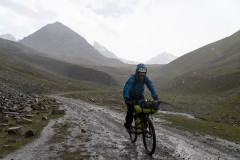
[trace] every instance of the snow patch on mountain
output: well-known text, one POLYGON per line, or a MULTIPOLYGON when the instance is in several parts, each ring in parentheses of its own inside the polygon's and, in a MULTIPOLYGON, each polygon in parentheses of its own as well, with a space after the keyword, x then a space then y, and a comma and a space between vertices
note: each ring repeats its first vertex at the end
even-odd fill
POLYGON ((117 58, 117 57, 114 53, 110 51, 102 45, 97 42, 94 42, 93 47, 104 56, 107 58, 117 58))
POLYGON ((15 37, 13 35, 9 34, 2 34, 1 36, 0 34, 0 38, 12 41, 16 42, 17 41, 15 37))
POLYGON ((149 64, 167 64, 176 59, 177 57, 174 55, 170 54, 166 52, 163 52, 163 53, 156 55, 158 56, 153 57, 144 63, 149 64))

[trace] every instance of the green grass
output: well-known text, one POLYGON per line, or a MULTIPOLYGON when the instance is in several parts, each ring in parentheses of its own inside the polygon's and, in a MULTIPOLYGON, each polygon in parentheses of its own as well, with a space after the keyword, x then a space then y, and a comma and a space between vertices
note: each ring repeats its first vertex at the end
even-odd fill
POLYGON ((199 91, 191 92, 191 93, 183 90, 181 93, 181 91, 169 92, 161 92, 159 96, 163 99, 162 100, 173 105, 174 107, 173 111, 180 112, 185 112, 194 115, 194 116, 205 120, 212 121, 220 122, 233 125, 237 125, 240 126, 240 104, 239 100, 240 94, 239 89, 236 88, 235 90, 231 90, 226 92, 217 92, 213 90, 211 91, 207 91, 203 92, 199 91))
POLYGON ((160 93, 159 91, 160 98, 161 100, 170 104, 174 106, 175 110, 175 111, 184 112, 190 113, 193 114, 199 110, 201 108, 207 106, 212 106, 215 102, 216 104, 216 97, 220 96, 222 94, 217 94, 209 92, 201 92, 203 93, 197 92, 191 92, 191 93, 184 91, 171 91, 165 92, 167 91, 161 91, 160 93))
POLYGON ((211 107, 203 109, 199 117, 205 119, 212 121, 223 122, 228 123, 234 125, 240 126, 240 103, 239 99, 240 97, 240 93, 237 93, 230 96, 222 97, 222 99, 214 105, 211 107))
POLYGON ((125 104, 122 97, 122 90, 119 88, 106 87, 104 88, 99 88, 96 90, 88 91, 76 92, 68 94, 65 94, 64 97, 78 99, 80 99, 86 102, 104 106, 112 107, 110 108, 115 109, 121 110, 123 108, 125 108, 125 104))
POLYGON ((166 123, 165 125, 171 126, 181 130, 188 131, 192 133, 196 133, 205 135, 209 135, 220 138, 225 139, 230 141, 239 143, 240 141, 240 127, 227 124, 223 123, 214 122, 206 121, 199 119, 190 119, 182 116, 166 114, 158 114, 159 117, 164 119, 171 123, 166 123))

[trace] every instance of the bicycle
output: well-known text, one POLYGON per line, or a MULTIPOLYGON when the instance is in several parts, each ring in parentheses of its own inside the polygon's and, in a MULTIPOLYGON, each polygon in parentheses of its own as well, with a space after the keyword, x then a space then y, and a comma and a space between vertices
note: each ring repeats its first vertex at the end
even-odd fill
POLYGON ((148 155, 150 155, 154 154, 156 147, 156 136, 154 127, 152 122, 150 116, 151 115, 157 112, 160 104, 161 103, 160 101, 140 100, 138 103, 134 104, 134 124, 130 132, 127 133, 129 133, 131 142, 134 143, 136 142, 138 135, 142 134, 143 139, 144 147, 148 155))

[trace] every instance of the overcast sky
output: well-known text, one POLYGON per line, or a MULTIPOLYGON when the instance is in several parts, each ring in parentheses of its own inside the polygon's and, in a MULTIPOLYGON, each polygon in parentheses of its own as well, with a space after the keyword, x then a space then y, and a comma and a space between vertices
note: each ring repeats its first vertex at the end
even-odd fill
POLYGON ((167 52, 175 55, 180 56, 205 45, 226 37, 240 30, 240 0, 0 0, 0 34, 4 34, 8 33, 13 35, 18 38, 26 37, 47 24, 59 21, 74 30, 87 40, 91 45, 95 41, 101 44, 121 58, 143 62, 163 52, 167 52))

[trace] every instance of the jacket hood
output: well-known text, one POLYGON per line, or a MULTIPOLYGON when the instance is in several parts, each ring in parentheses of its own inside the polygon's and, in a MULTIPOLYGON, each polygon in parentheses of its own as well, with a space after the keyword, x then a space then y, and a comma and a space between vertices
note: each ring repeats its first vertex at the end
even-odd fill
MULTIPOLYGON (((147 68, 145 64, 141 63, 137 65, 136 72, 137 73, 140 68, 146 68, 147 71, 147 68)), ((147 72, 146 71, 146 73, 147 73, 147 72)))

